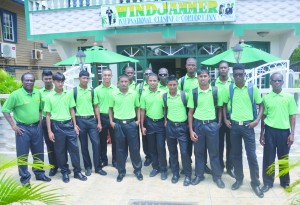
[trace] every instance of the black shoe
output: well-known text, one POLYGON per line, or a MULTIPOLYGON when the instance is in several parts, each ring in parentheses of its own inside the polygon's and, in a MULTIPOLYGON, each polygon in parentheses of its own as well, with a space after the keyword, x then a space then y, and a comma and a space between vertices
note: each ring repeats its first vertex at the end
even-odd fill
POLYGON ((134 173, 136 177, 139 181, 142 181, 143 180, 143 176, 141 172, 138 172, 134 173))
POLYGON ((184 175, 184 171, 183 168, 180 172, 181 175, 184 175))
POLYGON ((98 170, 94 172, 97 173, 103 176, 107 175, 107 172, 101 169, 98 170))
POLYGON ((219 178, 213 181, 217 184, 218 187, 222 189, 225 188, 225 185, 221 178, 219 178))
POLYGON ((44 175, 43 177, 37 178, 35 179, 39 181, 49 182, 52 181, 50 180, 52 179, 44 175))
POLYGON ((289 186, 288 182, 287 184, 280 184, 281 187, 285 189, 289 187, 289 186))
POLYGON ((162 171, 161 174, 161 180, 166 180, 167 178, 167 171, 162 171))
POLYGON ((57 172, 57 168, 52 168, 54 169, 50 169, 49 174, 49 176, 55 176, 57 172))
POLYGON ((178 175, 174 174, 173 175, 171 180, 173 184, 177 183, 179 179, 179 175, 177 174, 178 175))
POLYGON ((243 183, 243 181, 236 181, 231 187, 232 190, 236 190, 240 188, 240 187, 243 183))
POLYGON ((112 163, 112 166, 116 168, 117 164, 114 160, 112 163))
POLYGON ((108 162, 103 162, 99 165, 102 167, 108 166, 108 162))
POLYGON ((68 174, 71 174, 71 170, 69 168, 67 171, 68 174))
POLYGON ((64 173, 62 177, 62 179, 64 183, 68 183, 70 181, 68 173, 64 173))
POLYGON ((227 169, 227 174, 233 178, 235 178, 234 170, 232 169, 227 169))
POLYGON ((149 166, 152 162, 152 160, 148 158, 147 157, 144 163, 144 166, 149 166))
POLYGON ((74 178, 78 179, 82 181, 86 181, 87 179, 87 177, 80 172, 74 174, 74 178))
POLYGON ((261 191, 265 193, 266 192, 268 192, 271 187, 272 189, 272 187, 268 185, 264 185, 261 189, 261 191))
POLYGON ((90 168, 86 168, 85 173, 86 176, 90 176, 91 174, 91 169, 90 168))
POLYGON ((22 183, 22 186, 28 189, 31 189, 31 185, 30 182, 26 182, 28 183, 22 183))
POLYGON ((186 176, 183 183, 184 186, 189 186, 191 183, 191 177, 186 176))
POLYGON ((119 173, 121 174, 118 174, 117 178, 117 182, 121 182, 125 176, 125 174, 123 173, 119 173))
POLYGON ((200 182, 204 180, 204 177, 202 176, 203 177, 197 176, 192 180, 191 184, 194 185, 196 185, 200 183, 200 182))
POLYGON ((256 195, 260 198, 263 198, 264 196, 264 194, 261 190, 259 186, 252 186, 252 189, 256 195))
POLYGON ((159 172, 157 169, 153 169, 150 173, 150 175, 148 176, 152 177, 156 176, 159 172))
POLYGON ((210 174, 211 176, 212 172, 211 170, 206 164, 205 166, 205 170, 204 171, 206 174, 210 174))

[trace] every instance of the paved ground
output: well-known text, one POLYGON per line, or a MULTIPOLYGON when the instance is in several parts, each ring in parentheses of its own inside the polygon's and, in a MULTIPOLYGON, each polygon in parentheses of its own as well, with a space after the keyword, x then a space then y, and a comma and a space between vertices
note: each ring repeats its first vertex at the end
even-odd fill
MULTIPOLYGON (((288 196, 279 185, 279 179, 276 179, 274 187, 270 191, 266 193, 263 199, 258 198, 251 190, 250 185, 250 176, 246 156, 244 156, 244 167, 245 177, 244 184, 238 191, 232 191, 230 188, 234 181, 229 175, 224 174, 223 179, 226 185, 225 189, 220 189, 214 184, 210 175, 205 175, 206 179, 197 186, 183 187, 183 182, 184 176, 181 176, 180 181, 175 185, 171 183, 171 173, 169 172, 168 180, 162 181, 159 175, 153 178, 148 177, 152 167, 143 167, 142 171, 144 176, 144 181, 138 181, 134 175, 130 160, 127 163, 127 175, 121 183, 116 182, 117 170, 110 166, 103 168, 108 172, 108 176, 103 176, 93 173, 85 183, 73 178, 71 173, 70 183, 66 184, 62 182, 60 173, 52 178, 51 187, 56 188, 61 188, 60 192, 64 197, 66 204, 77 204, 92 205, 96 204, 111 205, 125 205, 134 200, 148 200, 174 202, 193 202, 193 204, 215 205, 219 204, 226 205, 252 204, 277 205, 288 204, 288 196)), ((300 129, 296 129, 296 141, 291 150, 291 158, 295 159, 300 157, 300 129)), ((300 166, 291 172, 291 180, 294 181, 300 177, 300 166)), ((262 165, 262 148, 257 142, 257 152, 260 168, 262 165)), ((17 168, 9 169, 9 173, 13 175, 18 179, 17 168)), ((34 178, 31 183, 39 183, 34 178)), ((300 118, 298 115, 298 125, 300 125, 300 118)), ((256 133, 260 132, 257 128, 256 133)), ((109 160, 112 158, 110 154, 109 160)))

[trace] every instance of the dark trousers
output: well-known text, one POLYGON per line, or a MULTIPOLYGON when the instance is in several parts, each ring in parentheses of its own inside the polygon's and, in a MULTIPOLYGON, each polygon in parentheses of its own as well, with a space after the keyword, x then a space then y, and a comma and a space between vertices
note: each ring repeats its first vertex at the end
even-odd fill
POLYGON ((116 149, 114 133, 113 129, 110 124, 108 115, 104 114, 100 114, 101 118, 102 130, 99 135, 100 137, 100 161, 106 163, 108 163, 107 150, 107 140, 108 132, 109 132, 111 140, 112 148, 112 162, 116 162, 116 149))
MULTIPOLYGON (((35 126, 30 126, 22 124, 18 124, 16 125, 22 129, 23 129, 23 134, 21 135, 16 134, 16 147, 17 157, 24 156, 26 161, 28 161, 28 157, 29 151, 30 149, 33 156, 33 162, 37 164, 37 160, 45 161, 44 160, 44 146, 42 130, 40 124, 36 124, 35 126)), ((24 184, 28 183, 30 181, 31 175, 28 170, 28 166, 26 165, 20 165, 22 166, 18 166, 19 174, 21 178, 20 179, 21 183, 24 184)), ((44 175, 44 170, 40 170, 32 168, 32 170, 37 178, 42 178, 44 175)))
POLYGON ((196 134, 197 134, 198 138, 198 140, 194 143, 195 165, 196 163, 195 170, 195 175, 197 176, 204 177, 205 163, 205 156, 204 156, 208 149, 213 178, 215 180, 219 178, 221 178, 222 172, 219 159, 219 128, 217 122, 214 122, 206 124, 201 123, 199 120, 195 119, 193 123, 193 129, 196 134))
POLYGON ((77 173, 81 171, 80 162, 79 150, 78 146, 77 135, 74 129, 73 123, 70 121, 66 123, 54 122, 53 120, 51 123, 52 128, 52 132, 54 133, 55 138, 54 147, 56 155, 56 158, 58 166, 61 170, 62 175, 68 171, 67 158, 66 151, 69 152, 73 168, 74 168, 74 173, 77 173))
POLYGON ((192 172, 190 157, 188 151, 188 143, 189 137, 188 132, 188 128, 187 124, 183 123, 182 124, 177 126, 173 123, 168 121, 166 128, 166 133, 167 143, 169 151, 171 168, 173 174, 175 175, 179 175, 179 165, 178 156, 177 143, 179 143, 179 149, 180 147, 182 165, 184 172, 185 176, 190 177, 192 172))
POLYGON ((249 169, 250 169, 251 185, 254 186, 258 186, 260 185, 259 176, 259 169, 257 160, 256 151, 255 137, 254 128, 249 128, 243 125, 239 125, 235 124, 232 123, 232 128, 230 129, 230 133, 231 147, 233 164, 234 168, 234 172, 236 177, 236 180, 241 181, 243 180, 244 176, 243 172, 242 151, 242 140, 244 140, 244 143, 248 161, 249 169))
POLYGON ((164 124, 164 120, 159 121, 155 122, 148 118, 146 118, 145 126, 147 130, 147 134, 148 146, 149 150, 148 150, 152 160, 152 165, 153 169, 159 170, 162 171, 167 171, 167 167, 166 152, 165 143, 166 137, 164 124))
MULTIPOLYGON (((267 169, 270 165, 274 163, 276 155, 277 154, 278 159, 282 159, 285 156, 289 154, 290 147, 287 144, 288 137, 290 133, 290 129, 278 129, 270 127, 266 125, 265 126, 265 141, 263 157, 263 181, 265 185, 269 185, 271 187, 273 186, 275 173, 271 174, 272 175, 267 174, 267 169)), ((282 186, 286 185, 290 183, 290 178, 289 173, 286 174, 280 177, 280 183, 282 186)), ((280 172, 282 170, 282 166, 283 165, 279 166, 279 170, 280 172)))
POLYGON ((48 132, 46 124, 46 118, 44 117, 42 121, 42 126, 43 134, 45 142, 47 148, 49 164, 53 165, 54 167, 54 169, 57 169, 58 168, 56 160, 56 157, 54 149, 54 143, 49 139, 48 132))
POLYGON ((79 137, 80 142, 81 146, 81 150, 85 169, 90 169, 92 168, 92 164, 88 148, 88 135, 89 137, 91 142, 93 153, 93 159, 95 171, 97 171, 101 169, 100 162, 100 152, 99 150, 100 146, 100 142, 99 133, 97 127, 97 122, 95 118, 91 118, 87 119, 77 117, 76 119, 78 127, 80 128, 79 137))
POLYGON ((142 163, 139 148, 139 142, 138 127, 135 121, 125 124, 121 123, 123 122, 115 119, 114 133, 116 144, 116 153, 117 167, 119 174, 123 173, 124 175, 126 172, 126 168, 125 168, 127 156, 128 156, 128 146, 129 148, 129 152, 132 163, 132 165, 134 169, 134 173, 140 172, 142 167, 142 163))
POLYGON ((233 167, 231 154, 231 149, 230 134, 230 130, 223 121, 221 128, 220 126, 219 131, 219 156, 221 168, 223 170, 225 166, 224 159, 223 161, 224 147, 225 146, 224 143, 226 139, 226 170, 231 170, 233 167))

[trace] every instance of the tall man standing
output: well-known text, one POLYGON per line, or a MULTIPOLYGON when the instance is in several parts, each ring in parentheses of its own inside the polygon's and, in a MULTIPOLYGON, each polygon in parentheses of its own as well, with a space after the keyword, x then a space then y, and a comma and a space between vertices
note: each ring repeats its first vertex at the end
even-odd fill
POLYGON ((124 74, 128 76, 129 80, 129 88, 135 90, 136 86, 136 82, 134 80, 135 75, 135 71, 133 67, 129 66, 124 69, 124 74))
POLYGON ((112 92, 117 89, 111 82, 112 77, 112 73, 111 69, 107 68, 102 70, 102 84, 95 88, 95 98, 96 96, 98 102, 98 106, 101 112, 101 113, 100 117, 102 126, 102 130, 100 133, 100 156, 101 166, 103 167, 108 165, 107 148, 107 140, 108 132, 109 132, 111 140, 112 148, 112 163, 113 167, 116 167, 116 149, 114 133, 113 129, 110 124, 109 121, 108 111, 109 109, 109 103, 111 96, 112 92))
POLYGON ((129 147, 130 156, 134 170, 134 173, 139 181, 143 180, 143 176, 141 172, 142 164, 141 158, 139 150, 139 144, 138 125, 140 121, 139 98, 137 93, 133 90, 129 88, 129 78, 125 75, 121 75, 118 80, 119 90, 112 93, 109 104, 109 117, 110 123, 114 130, 114 134, 116 143, 116 153, 117 167, 118 171, 117 182, 121 182, 126 174, 126 159, 128 155, 128 145, 129 147))
MULTIPOLYGON (((38 163, 37 160, 44 161, 44 147, 42 130, 40 124, 41 96, 40 92, 37 89, 33 88, 35 80, 34 74, 28 72, 22 75, 21 79, 23 86, 17 90, 12 93, 4 104, 2 110, 4 116, 12 128, 15 132, 17 157, 26 156, 26 161, 28 158, 29 151, 30 149, 33 156, 34 163, 38 163), (13 120, 9 112, 13 112, 15 123, 13 120)), ((21 176, 20 180, 23 186, 30 187, 30 181, 31 175, 28 170, 28 165, 19 165, 19 175, 21 176)), ((33 171, 37 180, 48 182, 52 180, 46 176, 44 170, 34 169, 33 167, 33 171)))
POLYGON ((243 173, 242 150, 242 139, 244 141, 250 172, 251 180, 251 186, 256 195, 261 198, 265 196, 264 195, 260 188, 259 173, 259 169, 257 160, 256 151, 254 127, 258 124, 263 112, 262 99, 257 87, 249 83, 245 85, 245 67, 241 64, 235 64, 233 68, 233 75, 235 83, 230 85, 223 93, 224 104, 223 107, 223 114, 226 125, 230 130, 230 134, 232 157, 236 182, 232 185, 231 189, 234 190, 238 189, 243 183, 244 174, 243 173), (230 120, 227 119, 227 104, 230 102, 231 113, 230 120), (256 118, 256 104, 259 104, 259 112, 256 118))
POLYGON ((81 149, 85 170, 86 177, 91 175, 92 164, 88 148, 88 136, 89 136, 91 143, 93 151, 93 160, 94 164, 95 172, 101 175, 105 175, 107 174, 102 168, 100 162, 100 142, 99 133, 102 129, 100 118, 100 114, 98 106, 98 98, 95 97, 94 90, 88 87, 88 83, 90 79, 90 75, 88 71, 82 70, 79 74, 79 78, 80 84, 73 89, 72 96, 74 98, 76 106, 75 113, 76 117, 76 121, 79 128, 79 138, 81 146, 81 149))
MULTIPOLYGON (((274 179, 274 173, 271 175, 267 174, 267 169, 270 165, 274 163, 277 151, 278 160, 288 156, 290 148, 294 141, 295 121, 295 116, 297 113, 297 106, 294 97, 290 94, 282 90, 283 80, 283 75, 279 73, 273 73, 270 78, 270 83, 272 87, 272 92, 267 95, 263 98, 264 108, 264 112, 263 119, 261 125, 260 143, 264 146, 263 161, 263 173, 262 171, 264 185, 262 188, 262 192, 266 192, 273 187, 274 179)), ((287 188, 290 183, 290 178, 289 173, 287 173, 280 177, 280 184, 283 188, 287 188)), ((281 171, 283 165, 279 165, 279 171, 281 171)))
POLYGON ((169 76, 168 71, 166 68, 160 68, 158 72, 159 83, 158 84, 158 89, 159 89, 163 90, 167 92, 168 91, 167 82, 169 76))

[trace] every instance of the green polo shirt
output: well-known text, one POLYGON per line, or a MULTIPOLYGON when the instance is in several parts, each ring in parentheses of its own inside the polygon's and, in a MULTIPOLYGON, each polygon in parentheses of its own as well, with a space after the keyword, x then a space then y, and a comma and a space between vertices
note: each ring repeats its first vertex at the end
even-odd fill
MULTIPOLYGON (((213 95, 211 86, 209 86, 209 89, 204 91, 199 88, 198 87, 198 92, 197 107, 195 110, 193 117, 196 119, 201 120, 215 120, 217 116, 216 115, 216 109, 214 105, 213 95)), ((190 108, 194 108, 194 103, 192 90, 189 94, 187 107, 190 108)), ((223 103, 222 97, 219 91, 218 90, 217 97, 218 99, 217 106, 221 107, 223 103)))
POLYGON ((107 87, 102 83, 102 84, 96 87, 95 90, 95 95, 97 99, 99 108, 100 109, 100 113, 108 114, 109 107, 109 103, 111 96, 112 92, 116 90, 117 90, 116 86, 115 86, 111 84, 111 85, 107 87))
POLYGON ((113 109, 114 114, 114 118, 122 120, 135 118, 136 116, 135 108, 140 106, 137 92, 133 90, 129 89, 128 88, 128 92, 124 94, 119 90, 113 91, 110 99, 109 106, 110 107, 113 109))
POLYGON ((147 90, 143 92, 141 97, 140 102, 141 109, 144 109, 146 112, 146 116, 153 119, 160 119, 164 117, 163 99, 162 97, 163 93, 166 93, 163 90, 157 89, 156 92, 152 92, 151 90, 147 90))
MULTIPOLYGON (((94 115, 94 109, 92 103, 92 95, 91 88, 87 87, 87 89, 85 89, 79 86, 77 86, 77 90, 76 105, 76 116, 90 116, 94 115)), ((98 104, 98 99, 95 95, 95 90, 94 92, 94 105, 98 104)), ((71 93, 71 97, 74 98, 74 92, 72 89, 71 93)))
POLYGON ((76 105, 73 97, 71 93, 64 90, 64 91, 60 94, 54 91, 50 93, 47 97, 45 101, 45 105, 44 110, 45 112, 49 112, 51 116, 50 119, 58 121, 64 121, 69 120, 71 119, 70 108, 72 108, 76 105))
POLYGON ((136 82, 134 81, 133 80, 132 84, 129 85, 129 89, 135 90, 136 88, 136 82))
MULTIPOLYGON (((176 96, 172 97, 168 91, 167 96, 167 105, 168 109, 167 118, 172 121, 175 122, 185 122, 187 119, 187 112, 186 108, 183 103, 181 97, 180 90, 178 90, 176 96)), ((188 95, 186 95, 186 99, 188 102, 188 95)))
POLYGON ((289 129, 290 127, 290 121, 289 116, 297 114, 297 106, 294 98, 291 94, 284 92, 286 91, 281 91, 279 94, 272 92, 268 94, 263 98, 264 108, 264 114, 266 117, 264 121, 268 126, 279 129, 289 129))
POLYGON ((163 85, 159 82, 158 85, 158 89, 163 90, 163 91, 168 92, 169 91, 168 87, 163 85))
POLYGON ((144 82, 137 84, 136 88, 136 92, 137 92, 139 96, 141 91, 142 94, 144 91, 149 89, 149 86, 146 81, 142 81, 144 82), (139 90, 142 89, 142 91, 139 90))
POLYGON ((46 117, 46 112, 44 110, 45 100, 48 95, 48 94, 52 92, 54 88, 50 90, 48 90, 44 87, 45 88, 42 88, 39 90, 41 94, 41 106, 43 111, 42 112, 42 116, 45 117, 46 117))
POLYGON ((188 93, 193 89, 197 87, 199 87, 199 83, 197 78, 197 74, 194 78, 190 78, 187 74, 184 77, 185 81, 184 79, 184 88, 181 88, 181 77, 178 81, 178 88, 179 90, 183 90, 187 93, 188 93))
POLYGON ((40 118, 39 119, 39 114, 41 106, 41 95, 38 89, 33 88, 32 94, 29 94, 23 87, 11 93, 9 97, 4 104, 2 108, 2 112, 9 113, 13 112, 13 116, 16 122, 18 122, 26 124, 30 124, 38 122, 40 118))
MULTIPOLYGON (((218 89, 218 93, 222 94, 220 95, 223 96, 223 92, 227 89, 232 82, 233 82, 232 79, 228 77, 227 81, 224 84, 220 79, 220 77, 218 77, 215 82, 215 85, 218 89)), ((230 103, 228 103, 227 106, 227 111, 230 112, 230 103)))
MULTIPOLYGON (((232 110, 231 119, 235 121, 249 121, 254 120, 252 105, 249 94, 248 93, 247 83, 245 83, 244 87, 240 88, 235 85, 237 84, 234 84, 234 92, 232 106, 232 110)), ((254 86, 253 89, 253 97, 256 104, 261 104, 262 102, 261 94, 256 86, 254 86)), ((223 93, 223 99, 224 103, 230 103, 230 96, 229 85, 228 87, 223 93)))

